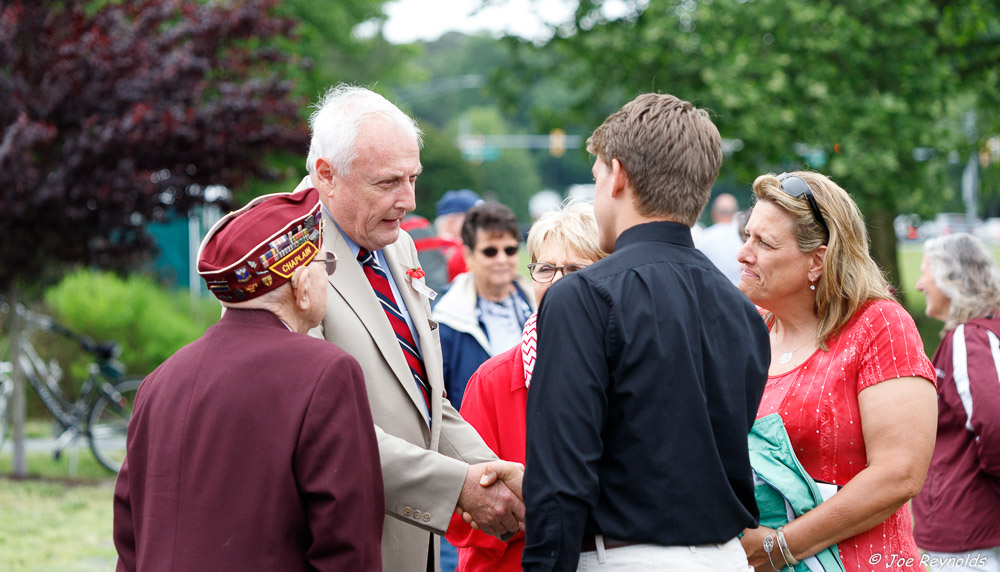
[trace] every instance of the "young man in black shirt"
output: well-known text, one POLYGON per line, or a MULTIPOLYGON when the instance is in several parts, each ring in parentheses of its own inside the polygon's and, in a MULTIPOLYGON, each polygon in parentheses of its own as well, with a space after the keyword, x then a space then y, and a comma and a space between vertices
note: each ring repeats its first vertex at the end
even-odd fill
POLYGON ((638 562, 664 570, 751 571, 737 537, 744 528, 757 526, 758 514, 746 441, 765 385, 770 355, 767 329, 753 304, 693 245, 690 228, 707 202, 722 159, 720 134, 705 112, 669 94, 643 94, 609 117, 588 140, 588 150, 594 155, 595 203, 602 247, 612 255, 557 282, 543 301, 538 319, 538 355, 527 405, 527 458, 524 486, 527 519, 524 570, 575 570, 578 562, 601 563, 613 571, 638 562))

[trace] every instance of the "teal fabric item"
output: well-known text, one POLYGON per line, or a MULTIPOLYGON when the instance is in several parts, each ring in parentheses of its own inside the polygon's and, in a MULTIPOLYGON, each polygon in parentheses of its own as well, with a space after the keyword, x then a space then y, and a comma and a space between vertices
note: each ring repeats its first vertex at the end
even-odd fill
MULTIPOLYGON (((802 515, 823 502, 823 498, 815 482, 804 469, 797 459, 781 418, 779 414, 771 414, 756 420, 748 436, 748 441, 751 464, 756 476, 755 496, 760 513, 760 524, 769 528, 776 528, 789 522, 789 510, 797 517, 802 515)), ((839 557, 838 548, 834 545, 809 558, 804 560, 794 567, 795 572, 844 572, 845 568, 839 557)), ((784 562, 776 546, 771 555, 779 562, 784 562)))

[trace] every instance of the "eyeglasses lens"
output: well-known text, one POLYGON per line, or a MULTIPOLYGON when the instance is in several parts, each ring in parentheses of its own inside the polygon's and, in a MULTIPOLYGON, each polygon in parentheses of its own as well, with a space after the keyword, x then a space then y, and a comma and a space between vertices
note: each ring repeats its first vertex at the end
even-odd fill
POLYGON ((325 270, 328 276, 334 274, 336 269, 338 260, 335 254, 331 252, 324 252, 322 257, 317 255, 312 262, 323 262, 324 264, 325 270))
POLYGON ((532 263, 528 265, 529 271, 531 276, 535 281, 543 283, 551 282, 554 278, 557 272, 561 272, 564 276, 573 272, 581 270, 586 266, 578 265, 555 266, 547 264, 532 263))

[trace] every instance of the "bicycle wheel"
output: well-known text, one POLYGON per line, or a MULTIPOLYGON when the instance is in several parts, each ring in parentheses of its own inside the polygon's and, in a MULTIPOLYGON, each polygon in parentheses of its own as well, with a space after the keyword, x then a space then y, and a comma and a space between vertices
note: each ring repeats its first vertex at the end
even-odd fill
POLYGON ((111 471, 117 473, 125 457, 127 428, 135 402, 136 393, 143 378, 136 377, 124 379, 113 386, 117 395, 102 392, 101 396, 95 403, 89 415, 89 437, 91 449, 99 463, 111 471))
POLYGON ((13 382, 9 376, 4 376, 0 378, 0 447, 4 442, 7 431, 10 424, 12 400, 13 382))

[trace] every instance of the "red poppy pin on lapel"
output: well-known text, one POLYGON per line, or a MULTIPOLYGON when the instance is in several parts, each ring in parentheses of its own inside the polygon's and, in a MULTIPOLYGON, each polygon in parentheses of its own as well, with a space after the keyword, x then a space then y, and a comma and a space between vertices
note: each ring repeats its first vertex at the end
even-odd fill
POLYGON ((426 274, 422 269, 418 267, 407 269, 406 273, 410 278, 410 284, 416 291, 432 300, 436 299, 437 292, 427 286, 423 280, 426 274))

